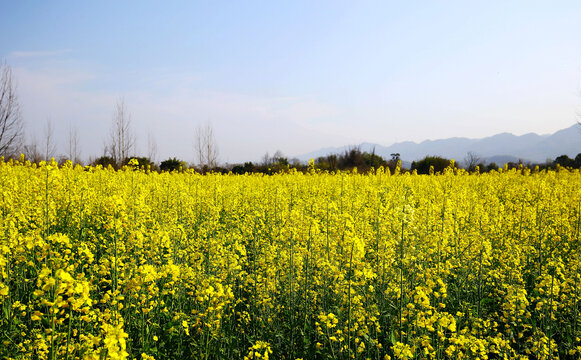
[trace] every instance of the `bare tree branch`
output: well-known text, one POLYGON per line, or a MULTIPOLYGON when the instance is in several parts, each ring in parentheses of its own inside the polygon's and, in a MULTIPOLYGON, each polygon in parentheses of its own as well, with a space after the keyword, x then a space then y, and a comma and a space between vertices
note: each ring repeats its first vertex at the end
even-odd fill
POLYGON ((13 81, 13 76, 11 68, 4 63, 0 63, 0 156, 14 156, 20 146, 23 133, 23 123, 19 104, 16 93, 16 86, 13 81))
POLYGON ((43 159, 43 155, 39 146, 38 143, 36 136, 33 134, 28 134, 29 139, 27 144, 23 147, 23 151, 26 159, 34 163, 38 163, 43 159))
POLYGON ((44 140, 43 144, 44 156, 45 161, 49 161, 51 158, 55 157, 56 151, 56 145, 54 137, 54 130, 51 119, 47 119, 44 129, 44 140))
POLYGON ((117 102, 114 113, 112 126, 110 132, 110 140, 107 149, 110 155, 118 165, 121 165, 124 160, 131 155, 135 144, 135 137, 131 125, 131 117, 127 109, 124 99, 120 98, 117 102))
POLYGON ((475 171, 476 167, 481 160, 480 156, 473 152, 468 152, 465 158, 464 157, 464 162, 467 170, 470 172, 475 171))
POLYGON ((157 143, 152 133, 150 131, 148 134, 147 148, 148 146, 148 156, 149 160, 155 163, 156 162, 157 152, 157 143))
POLYGON ((74 164, 80 163, 80 146, 79 139, 78 130, 76 126, 70 125, 69 127, 68 142, 68 152, 67 156, 70 161, 74 164))
POLYGON ((195 140, 194 149, 197 156, 198 163, 201 167, 214 168, 217 166, 218 156, 218 150, 212 125, 208 122, 203 126, 199 123, 195 132, 195 140))

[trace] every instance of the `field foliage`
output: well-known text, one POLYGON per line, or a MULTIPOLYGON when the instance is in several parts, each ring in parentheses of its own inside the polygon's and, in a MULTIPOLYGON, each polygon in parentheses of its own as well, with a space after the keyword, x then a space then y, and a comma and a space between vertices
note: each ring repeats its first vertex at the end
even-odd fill
POLYGON ((476 176, 451 167, 437 175, 392 174, 381 168, 368 174, 347 173, 295 172, 273 175, 200 175, 191 171, 156 173, 128 166, 121 170, 44 163, 36 164, 0 161, 0 358, 23 359, 454 359, 579 359, 581 348, 581 260, 579 236, 581 220, 581 176, 577 170, 536 171, 527 169, 502 170, 476 176))

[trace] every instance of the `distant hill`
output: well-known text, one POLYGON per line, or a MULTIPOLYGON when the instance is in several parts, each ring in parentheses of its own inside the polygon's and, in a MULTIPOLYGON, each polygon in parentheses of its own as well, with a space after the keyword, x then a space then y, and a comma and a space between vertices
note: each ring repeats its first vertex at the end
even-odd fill
MULTIPOLYGON (((435 140, 428 140, 418 143, 409 141, 401 142, 388 146, 383 146, 378 144, 364 143, 357 145, 363 151, 371 152, 375 148, 375 153, 389 160, 392 153, 399 153, 403 162, 409 162, 421 159, 427 155, 435 155, 457 160, 455 161, 462 163, 468 152, 474 153, 485 162, 495 162, 499 164, 511 161, 518 161, 538 163, 542 163, 549 159, 553 159, 561 155, 567 155, 573 159, 581 150, 581 127, 576 124, 568 128, 563 129, 549 135, 540 135, 533 133, 518 136, 508 133, 502 133, 479 139, 472 139, 459 137, 435 140)), ((320 149, 297 157, 300 161, 307 161, 311 158, 315 158, 335 153, 341 153, 354 146, 346 146, 320 149)))

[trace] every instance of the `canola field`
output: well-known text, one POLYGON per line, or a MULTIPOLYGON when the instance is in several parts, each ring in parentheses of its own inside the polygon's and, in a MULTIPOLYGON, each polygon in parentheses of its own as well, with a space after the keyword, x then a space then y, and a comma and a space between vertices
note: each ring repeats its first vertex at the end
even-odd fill
POLYGON ((581 264, 580 241, 581 209, 581 175, 578 171, 513 169, 478 175, 450 168, 440 175, 399 174, 380 169, 368 174, 347 173, 295 172, 273 175, 202 175, 192 172, 157 173, 131 167, 120 170, 63 165, 0 161, 0 359, 461 359, 581 359, 581 264))

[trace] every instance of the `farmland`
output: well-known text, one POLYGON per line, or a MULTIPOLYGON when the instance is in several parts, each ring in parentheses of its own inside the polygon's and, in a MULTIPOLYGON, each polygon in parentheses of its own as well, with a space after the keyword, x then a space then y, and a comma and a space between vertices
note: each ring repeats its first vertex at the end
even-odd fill
POLYGON ((305 173, 294 171, 272 175, 201 175, 192 171, 157 173, 129 166, 117 171, 96 167, 1 161, 0 172, 0 358, 21 359, 409 359, 578 359, 581 355, 581 259, 580 246, 581 204, 581 175, 578 170, 502 169, 479 175, 452 168, 435 175, 393 174, 381 168, 364 175, 353 172, 326 173, 310 169, 305 173))

